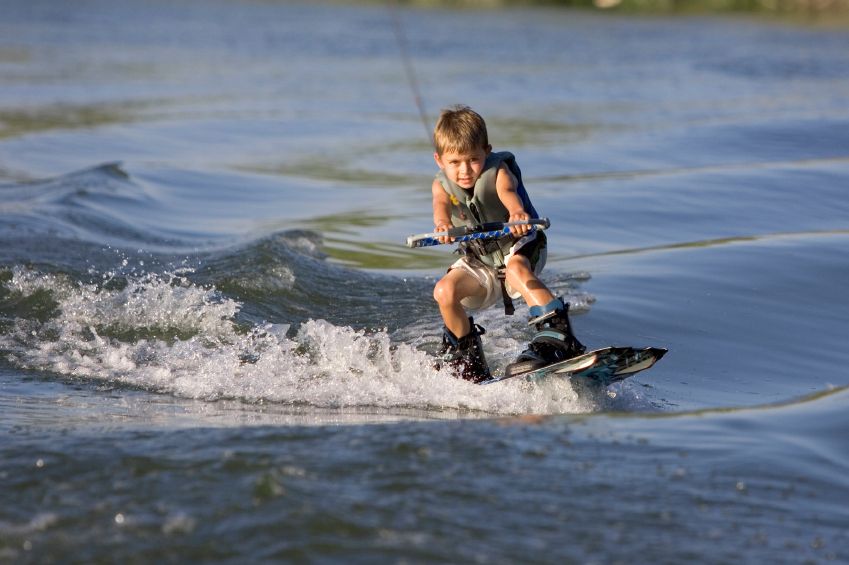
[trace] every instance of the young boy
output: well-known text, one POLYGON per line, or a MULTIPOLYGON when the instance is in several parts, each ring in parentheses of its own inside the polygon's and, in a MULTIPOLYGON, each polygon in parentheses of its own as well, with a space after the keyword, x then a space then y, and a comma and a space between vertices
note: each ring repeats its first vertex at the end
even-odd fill
MULTIPOLYGON (((466 380, 480 382, 490 377, 480 338, 486 331, 468 316, 465 309, 484 309, 503 297, 506 313, 512 314, 512 298, 522 297, 530 308, 530 325, 538 330, 527 348, 506 370, 507 374, 518 374, 584 353, 585 348, 573 335, 568 316, 568 303, 554 296, 538 277, 546 261, 546 238, 544 232, 522 225, 512 227, 510 234, 496 240, 464 242, 460 246, 461 257, 435 285, 434 294, 445 324, 441 354, 443 361, 452 367, 466 380)), ((490 222, 520 221, 539 217, 529 198, 513 155, 508 152, 492 153, 484 120, 467 106, 456 106, 442 111, 434 131, 435 160, 440 169, 432 185, 434 231, 443 232, 454 226, 474 225, 490 222)), ((450 239, 444 236, 442 243, 449 243, 450 239)))

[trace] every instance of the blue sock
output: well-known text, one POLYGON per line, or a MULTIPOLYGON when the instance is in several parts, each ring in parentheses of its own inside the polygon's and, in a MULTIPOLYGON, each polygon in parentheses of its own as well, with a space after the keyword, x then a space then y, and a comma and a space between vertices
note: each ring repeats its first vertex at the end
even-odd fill
POLYGON ((530 307, 529 312, 530 318, 535 318, 543 315, 547 313, 552 312, 564 308, 564 305, 560 298, 556 298, 543 306, 534 306, 530 307))

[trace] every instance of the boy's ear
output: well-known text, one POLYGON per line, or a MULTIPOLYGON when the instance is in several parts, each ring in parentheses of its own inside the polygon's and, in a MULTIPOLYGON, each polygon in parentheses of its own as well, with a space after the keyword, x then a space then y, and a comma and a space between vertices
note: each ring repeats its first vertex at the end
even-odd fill
POLYGON ((444 167, 442 164, 440 156, 438 152, 434 152, 433 156, 435 161, 437 165, 440 169, 443 169, 444 167))

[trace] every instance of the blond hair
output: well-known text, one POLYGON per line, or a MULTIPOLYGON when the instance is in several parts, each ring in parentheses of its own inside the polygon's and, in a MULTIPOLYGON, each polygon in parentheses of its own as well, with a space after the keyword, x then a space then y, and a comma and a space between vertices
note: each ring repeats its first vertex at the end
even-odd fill
POLYGON ((479 149, 485 149, 489 146, 486 125, 482 117, 467 106, 461 105, 455 105, 442 111, 436 123, 433 136, 434 144, 437 154, 441 155, 447 151, 463 153, 479 149))

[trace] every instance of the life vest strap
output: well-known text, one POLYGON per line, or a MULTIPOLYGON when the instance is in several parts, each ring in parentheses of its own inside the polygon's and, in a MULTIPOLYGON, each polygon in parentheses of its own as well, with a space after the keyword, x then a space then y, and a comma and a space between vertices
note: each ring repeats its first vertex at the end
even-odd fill
POLYGON ((509 294, 506 287, 506 269, 501 267, 498 271, 498 277, 501 289, 505 315, 514 315, 515 309, 512 299, 509 294))

